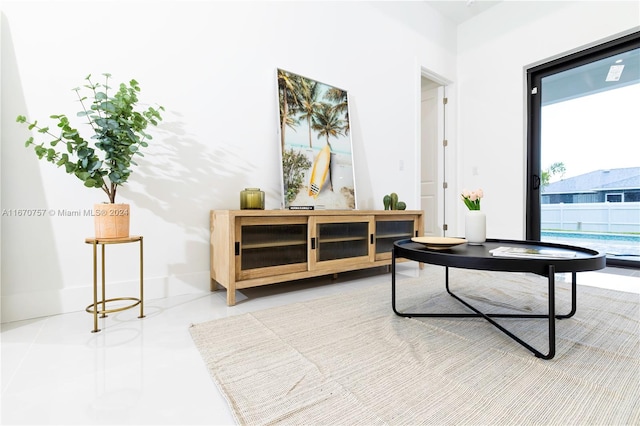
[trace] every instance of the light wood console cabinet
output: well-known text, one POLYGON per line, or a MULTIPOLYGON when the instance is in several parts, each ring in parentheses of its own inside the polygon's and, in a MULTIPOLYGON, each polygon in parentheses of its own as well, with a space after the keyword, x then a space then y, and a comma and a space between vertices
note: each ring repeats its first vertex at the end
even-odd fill
POLYGON ((235 305, 235 290, 263 285, 391 264, 391 252, 394 241, 423 235, 423 212, 416 210, 407 211, 361 210, 322 210, 300 211, 278 210, 211 210, 210 215, 210 240, 211 290, 215 290, 219 284, 227 289, 227 305, 235 305))

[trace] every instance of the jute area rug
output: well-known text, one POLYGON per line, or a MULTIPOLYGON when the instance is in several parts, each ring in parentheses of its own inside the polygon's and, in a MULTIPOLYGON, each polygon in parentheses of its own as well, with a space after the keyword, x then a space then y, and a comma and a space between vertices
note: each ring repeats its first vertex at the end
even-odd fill
MULTIPOLYGON (((554 360, 541 360, 482 319, 412 319, 395 316, 391 308, 391 288, 390 284, 378 284, 366 289, 193 325, 189 330, 213 378, 228 401, 238 423, 250 425, 281 424, 314 425, 412 425, 423 424, 450 425, 640 425, 640 310, 639 295, 578 285, 578 310, 575 317, 557 322, 557 350, 554 360)), ((531 275, 450 269, 451 289, 474 303, 492 311, 513 311, 546 313, 546 278, 531 275)), ((398 309, 403 310, 425 310, 443 312, 469 312, 444 291, 444 268, 427 265, 418 278, 403 278, 398 281, 398 309)), ((545 353, 547 349, 547 328, 545 320, 500 319, 500 323, 545 353)), ((567 312, 569 285, 562 283, 557 290, 557 313, 567 312)))

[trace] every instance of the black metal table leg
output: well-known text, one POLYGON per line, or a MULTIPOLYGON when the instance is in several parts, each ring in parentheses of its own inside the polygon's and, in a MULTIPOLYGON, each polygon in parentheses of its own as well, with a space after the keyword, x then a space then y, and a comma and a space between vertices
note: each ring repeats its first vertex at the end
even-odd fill
POLYGON ((555 355, 555 319, 561 319, 568 318, 574 315, 576 311, 576 274, 572 272, 571 297, 571 309, 568 314, 558 315, 555 314, 555 266, 549 265, 547 273, 548 289, 548 310, 547 314, 513 314, 499 313, 485 314, 450 290, 449 283, 449 267, 445 267, 445 287, 447 292, 453 297, 475 313, 431 313, 417 312, 411 313, 398 311, 396 304, 396 255, 394 250, 392 257, 391 267, 392 283, 392 309, 396 315, 404 317, 445 317, 466 318, 481 317, 497 328, 512 339, 529 350, 537 357, 544 359, 552 359, 555 355), (515 318, 519 319, 536 318, 547 319, 548 323, 548 352, 546 354, 535 348, 493 320, 493 318, 515 318))

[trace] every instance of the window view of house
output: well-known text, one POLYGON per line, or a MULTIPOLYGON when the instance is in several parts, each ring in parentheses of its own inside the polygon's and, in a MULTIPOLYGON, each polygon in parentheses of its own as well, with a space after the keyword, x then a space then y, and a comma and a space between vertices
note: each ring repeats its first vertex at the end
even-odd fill
MULTIPOLYGON (((637 119, 640 115, 640 83, 607 87, 608 82, 604 77, 601 85, 590 85, 596 88, 595 93, 586 92, 584 96, 573 96, 568 99, 556 99, 542 106, 541 146, 542 166, 540 205, 541 209, 541 240, 583 246, 606 252, 608 257, 622 260, 640 261, 640 124, 637 119)), ((579 68, 566 72, 576 79, 581 78, 579 68)), ((608 63, 616 63, 613 57, 599 62, 609 68, 608 63)), ((554 75, 549 81, 550 87, 562 77, 554 75)), ((593 69, 597 66, 593 63, 584 66, 593 69)), ((639 54, 637 49, 633 52, 636 61, 639 54)))

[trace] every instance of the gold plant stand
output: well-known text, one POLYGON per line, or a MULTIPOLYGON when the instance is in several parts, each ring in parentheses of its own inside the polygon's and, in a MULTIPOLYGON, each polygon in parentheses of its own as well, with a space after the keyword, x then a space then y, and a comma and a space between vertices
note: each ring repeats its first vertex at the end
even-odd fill
POLYGON ((93 303, 86 308, 86 311, 93 314, 94 322, 92 333, 99 332, 98 323, 98 313, 102 319, 109 313, 118 312, 130 309, 136 306, 140 305, 140 314, 137 318, 144 318, 143 303, 143 236, 130 236, 121 238, 86 238, 85 243, 93 245, 93 303), (139 291, 140 293, 139 298, 129 297, 122 297, 107 299, 105 295, 105 246, 112 244, 134 243, 139 242, 139 291), (101 300, 98 300, 97 269, 97 247, 101 245, 101 300), (107 309, 107 303, 116 301, 131 301, 134 303, 122 307, 107 309))

